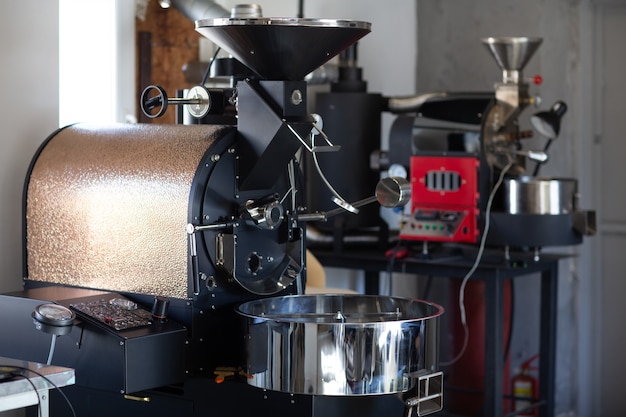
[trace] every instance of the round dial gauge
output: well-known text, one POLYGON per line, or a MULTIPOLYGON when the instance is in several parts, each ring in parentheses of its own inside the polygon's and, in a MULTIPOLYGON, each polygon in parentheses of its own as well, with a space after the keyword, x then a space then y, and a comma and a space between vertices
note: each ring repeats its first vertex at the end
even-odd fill
POLYGON ((110 300, 109 301, 110 304, 124 310, 134 310, 138 307, 136 303, 130 300, 122 298, 114 298, 110 300))
POLYGON ((76 317, 74 312, 68 308, 57 304, 50 303, 48 304, 43 304, 36 307, 33 314, 33 318, 45 324, 56 326, 68 326, 72 325, 75 318, 76 317))
POLYGON ((388 175, 391 177, 396 177, 407 178, 408 174, 407 170, 404 166, 400 164, 394 163, 389 166, 388 171, 388 175))

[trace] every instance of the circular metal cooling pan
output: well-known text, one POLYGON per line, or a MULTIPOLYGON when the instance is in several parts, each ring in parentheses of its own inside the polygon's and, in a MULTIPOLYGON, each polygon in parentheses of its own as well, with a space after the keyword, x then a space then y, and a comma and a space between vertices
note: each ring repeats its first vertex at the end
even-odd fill
POLYGON ((244 334, 246 343, 248 383, 260 388, 293 393, 345 396, 395 393, 408 391, 413 385, 415 376, 434 371, 438 368, 438 320, 443 311, 439 305, 417 300, 380 296, 346 295, 295 295, 254 300, 240 305, 236 311, 244 318, 245 327, 244 334))
POLYGON ((518 178, 506 178, 503 184, 503 197, 504 211, 511 214, 544 214, 551 215, 566 214, 574 212, 577 208, 577 180, 573 178, 547 178, 522 176, 518 178))

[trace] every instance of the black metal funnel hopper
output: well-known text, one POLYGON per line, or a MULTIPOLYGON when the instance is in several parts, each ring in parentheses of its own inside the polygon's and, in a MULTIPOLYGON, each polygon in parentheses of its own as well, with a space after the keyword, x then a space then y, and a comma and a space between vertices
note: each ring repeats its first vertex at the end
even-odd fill
POLYGON ((482 40, 483 44, 487 47, 495 59, 498 65, 503 72, 503 78, 505 83, 508 81, 518 82, 519 75, 530 59, 542 43, 542 38, 516 37, 490 37, 482 40))
POLYGON ((366 22, 343 20, 296 18, 218 18, 195 21, 196 31, 223 48, 265 80, 284 80, 291 81, 302 80, 308 74, 335 56, 371 31, 371 24, 366 22))

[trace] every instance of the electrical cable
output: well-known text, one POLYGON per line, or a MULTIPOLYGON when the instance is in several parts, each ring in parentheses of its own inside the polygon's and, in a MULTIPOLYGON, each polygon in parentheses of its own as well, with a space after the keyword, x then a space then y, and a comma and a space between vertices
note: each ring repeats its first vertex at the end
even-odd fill
POLYGON ((41 404, 41 399, 39 395, 38 391, 31 379, 24 375, 16 374, 15 377, 26 379, 27 381, 31 386, 37 397, 37 401, 38 413, 39 417, 43 416, 42 415, 41 404))
POLYGON ((510 311, 509 325, 509 329, 506 341, 505 348, 503 356, 503 361, 506 362, 508 356, 510 351, 512 341, 513 327, 514 322, 515 300, 515 295, 514 280, 512 279, 510 280, 511 284, 510 311))
POLYGON ((393 272, 394 265, 397 252, 402 248, 402 240, 399 238, 392 250, 387 264, 388 282, 388 295, 392 295, 393 286, 392 282, 393 272))
POLYGON ((322 180, 333 195, 342 202, 349 204, 332 186, 325 176, 319 164, 316 153, 312 152, 313 161, 319 175, 322 180))
POLYGON ((490 226, 490 215, 495 195, 500 186, 504 180, 504 177, 508 171, 513 165, 514 161, 511 159, 501 172, 499 177, 489 196, 485 213, 485 225, 478 252, 473 265, 463 279, 459 291, 459 307, 464 334, 464 338, 462 347, 456 357, 449 361, 440 363, 441 366, 449 366, 457 362, 463 355, 467 349, 469 338, 469 331, 467 322, 464 296, 465 298, 465 288, 470 278, 476 270, 482 259, 486 243, 486 238, 488 234, 490 226))
POLYGON ((288 174, 290 187, 285 193, 283 197, 279 201, 281 205, 290 194, 292 195, 292 201, 291 208, 294 213, 296 212, 296 194, 298 191, 295 184, 295 176, 294 161, 295 160, 291 159, 288 165, 288 174))
POLYGON ((423 298, 424 300, 428 300, 429 298, 431 287, 432 287, 433 275, 429 275, 427 276, 427 280, 423 293, 423 298))
POLYGON ((55 349, 57 335, 53 334, 52 336, 50 348, 49 353, 46 364, 49 365, 51 364, 55 349))
POLYGON ((212 66, 216 59, 218 54, 221 50, 221 47, 218 47, 216 50, 207 67, 204 74, 200 85, 203 86, 205 85, 208 79, 212 66))

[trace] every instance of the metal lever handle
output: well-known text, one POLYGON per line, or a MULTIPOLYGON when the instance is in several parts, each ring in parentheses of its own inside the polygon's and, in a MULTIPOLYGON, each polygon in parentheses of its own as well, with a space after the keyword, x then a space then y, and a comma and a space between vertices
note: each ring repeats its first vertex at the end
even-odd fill
POLYGON ((190 89, 187 98, 175 98, 167 97, 166 91, 160 86, 154 85, 150 85, 143 90, 140 100, 140 105, 143 113, 150 118, 156 118, 161 116, 166 112, 168 105, 191 105, 188 109, 191 115, 197 118, 203 117, 208 114, 211 107, 211 102, 210 95, 207 89, 201 86, 196 86, 190 89), (153 95, 155 91, 157 95, 153 95))
POLYGON ((321 212, 308 214, 302 214, 298 216, 298 221, 324 221, 333 216, 349 211, 355 213, 350 208, 357 208, 377 201, 381 206, 389 208, 399 207, 403 206, 409 202, 411 197, 411 188, 410 184, 405 178, 399 177, 386 177, 379 180, 374 195, 350 204, 346 203, 347 206, 342 205, 341 207, 325 212, 321 212))
POLYGON ((526 151, 514 151, 514 153, 518 155, 525 156, 530 159, 537 162, 541 162, 542 163, 547 161, 548 157, 547 153, 542 151, 537 151, 530 150, 526 151))

